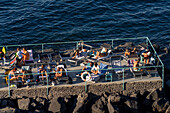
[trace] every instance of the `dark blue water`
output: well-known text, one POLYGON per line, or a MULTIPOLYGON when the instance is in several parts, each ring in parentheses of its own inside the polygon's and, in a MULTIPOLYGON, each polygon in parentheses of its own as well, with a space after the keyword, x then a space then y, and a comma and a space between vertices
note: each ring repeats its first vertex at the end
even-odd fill
POLYGON ((170 0, 123 0, 125 1, 117 0, 118 1, 110 0, 1 0, 0 3, 0 45, 5 44, 13 44, 30 43, 47 42, 58 41, 83 40, 111 38, 141 37, 146 36, 150 38, 153 43, 157 43, 161 45, 166 45, 170 43, 170 0))

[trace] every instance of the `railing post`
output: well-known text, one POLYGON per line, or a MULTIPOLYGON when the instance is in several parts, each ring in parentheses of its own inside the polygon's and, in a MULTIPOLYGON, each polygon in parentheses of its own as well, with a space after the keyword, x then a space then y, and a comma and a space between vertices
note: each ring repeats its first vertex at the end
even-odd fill
POLYGON ((124 89, 124 67, 123 69, 123 91, 124 89))
POLYGON ((44 51, 44 44, 42 44, 42 54, 44 51))
POLYGON ((85 93, 87 93, 87 81, 85 81, 85 93))
POLYGON ((162 88, 164 88, 164 65, 162 65, 162 88))
POLYGON ((113 38, 112 40, 112 50, 113 48, 113 38))
POLYGON ((8 49, 8 46, 6 46, 6 56, 8 56, 8 51, 7 53, 8 49))
POLYGON ((80 42, 77 42, 76 45, 76 49, 78 49, 78 43, 80 42))
POLYGON ((48 92, 48 74, 47 77, 47 97, 49 93, 48 92))
POLYGON ((146 42, 147 48, 148 50, 148 39, 146 37, 146 42))
POLYGON ((156 52, 154 52, 154 60, 155 58, 154 63, 155 65, 156 61, 156 52))
POLYGON ((9 76, 11 75, 8 75, 8 97, 10 97, 10 77, 9 76))

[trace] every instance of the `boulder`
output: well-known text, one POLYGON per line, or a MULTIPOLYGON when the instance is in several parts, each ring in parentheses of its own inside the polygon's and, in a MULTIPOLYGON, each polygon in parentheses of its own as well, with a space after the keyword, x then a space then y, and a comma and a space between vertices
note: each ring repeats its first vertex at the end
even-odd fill
POLYGON ((41 110, 37 109, 32 113, 46 113, 43 109, 39 109, 41 110))
POLYGON ((88 93, 83 93, 85 94, 79 94, 77 98, 77 101, 76 106, 73 112, 73 113, 86 112, 86 108, 89 101, 88 98, 89 97, 88 93))
POLYGON ((157 44, 153 44, 153 46, 158 53, 160 50, 160 46, 157 44))
POLYGON ((119 113, 120 112, 118 107, 114 105, 110 102, 108 102, 107 106, 109 113, 119 113))
POLYGON ((110 101, 112 103, 120 103, 122 100, 121 96, 117 95, 111 95, 108 97, 108 101, 110 101))
POLYGON ((166 85, 170 87, 170 81, 169 79, 166 83, 166 85))
POLYGON ((106 113, 107 111, 107 106, 106 108, 107 103, 105 98, 103 97, 102 97, 96 101, 95 104, 92 105, 92 113, 106 113))
POLYGON ((159 89, 155 89, 157 90, 154 90, 145 98, 149 100, 154 100, 154 101, 158 99, 159 99, 160 95, 161 97, 160 93, 161 93, 159 89))
POLYGON ((170 106, 169 106, 166 111, 165 113, 170 113, 170 106))
POLYGON ((6 107, 8 102, 6 101, 8 100, 2 100, 1 105, 1 107, 6 107))
POLYGON ((41 97, 37 97, 36 100, 36 101, 38 104, 37 103, 37 108, 40 109, 44 107, 45 103, 45 100, 47 100, 41 97))
POLYGON ((60 98, 55 98, 53 99, 52 99, 49 106, 48 111, 50 111, 54 113, 59 112, 63 113, 67 111, 66 105, 65 104, 64 99, 60 98))
POLYGON ((125 103, 125 109, 126 109, 131 112, 136 113, 138 112, 138 102, 134 100, 127 100, 125 103))
POLYGON ((16 109, 17 108, 6 107, 1 109, 0 108, 0 113, 21 113, 20 110, 16 109))
POLYGON ((8 102, 8 106, 13 107, 14 109, 15 105, 14 102, 11 100, 6 101, 8 102))
POLYGON ((32 108, 34 108, 38 105, 34 102, 32 102, 31 105, 32 108))
POLYGON ((168 100, 167 100, 163 98, 157 100, 153 103, 152 108, 153 106, 153 111, 156 112, 166 112, 164 111, 168 108, 169 104, 168 100))
POLYGON ((21 99, 18 99, 18 105, 19 109, 24 110, 29 110, 31 106, 30 105, 30 99, 29 98, 23 99, 25 98, 21 99))

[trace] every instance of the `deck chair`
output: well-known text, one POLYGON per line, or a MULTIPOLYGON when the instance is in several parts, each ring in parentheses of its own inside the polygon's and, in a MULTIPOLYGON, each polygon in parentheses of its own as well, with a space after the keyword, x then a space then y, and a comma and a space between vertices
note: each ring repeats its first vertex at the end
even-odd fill
POLYGON ((71 63, 75 63, 75 66, 79 65, 77 64, 79 63, 84 59, 87 57, 88 53, 89 52, 83 52, 79 54, 81 55, 77 56, 79 57, 74 59, 71 58, 67 60, 67 61, 71 63))
POLYGON ((142 78, 142 77, 145 73, 144 74, 144 70, 140 71, 135 71, 133 67, 133 64, 134 60, 128 60, 128 66, 130 67, 130 71, 133 75, 135 79, 137 76, 141 76, 141 80, 142 78))
MULTIPOLYGON (((39 70, 41 69, 41 66, 37 68, 37 73, 39 73, 39 76, 38 74, 37 79, 40 79, 38 80, 42 79, 42 78, 41 74, 39 70)), ((48 69, 46 65, 45 68, 47 72, 47 77, 49 77, 48 73, 48 69)), ((43 78, 47 79, 46 78, 46 75, 44 73, 43 78)))
POLYGON ((114 56, 111 51, 112 50, 108 50, 108 52, 107 56, 101 57, 97 59, 95 59, 95 56, 91 57, 88 58, 88 60, 92 62, 96 62, 100 60, 104 60, 111 57, 112 56, 114 56))
POLYGON ((123 73, 123 69, 121 69, 122 67, 121 60, 116 60, 112 62, 112 68, 120 68, 118 69, 114 69, 114 71, 118 76, 118 80, 119 80, 123 73))
POLYGON ((81 51, 83 49, 87 49, 85 50, 90 51, 93 47, 90 45, 86 44, 82 43, 84 44, 79 43, 78 45, 78 49, 81 51))
POLYGON ((93 81, 97 82, 100 78, 100 77, 105 75, 107 71, 108 67, 109 66, 102 63, 100 63, 99 68, 99 72, 101 73, 96 75, 92 73, 91 75, 92 79, 92 81, 93 81))

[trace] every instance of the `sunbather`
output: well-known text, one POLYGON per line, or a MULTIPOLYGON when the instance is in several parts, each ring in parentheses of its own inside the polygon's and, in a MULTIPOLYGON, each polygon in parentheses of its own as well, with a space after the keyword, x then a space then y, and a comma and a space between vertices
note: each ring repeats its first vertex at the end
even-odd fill
POLYGON ((150 53, 148 49, 145 49, 147 50, 143 53, 142 54, 144 57, 144 64, 149 64, 149 61, 150 53))
POLYGON ((127 56, 131 55, 130 54, 129 50, 127 48, 124 55, 127 56))
POLYGON ((140 69, 136 67, 140 67, 139 66, 140 59, 136 59, 138 60, 134 61, 133 68, 134 71, 140 71, 140 69))
POLYGON ((83 67, 82 71, 76 74, 76 76, 81 76, 83 72, 87 70, 89 72, 91 72, 91 70, 93 66, 93 62, 90 62, 90 64, 83 67))
POLYGON ((109 51, 105 48, 103 48, 101 52, 97 51, 96 54, 95 60, 96 59, 100 58, 98 57, 103 57, 108 55, 107 51, 108 52, 109 51))
POLYGON ((75 50, 74 53, 74 57, 73 55, 72 59, 78 58, 80 54, 79 51, 80 50, 75 50))
POLYGON ((20 75, 16 78, 21 78, 23 83, 24 81, 24 79, 28 76, 25 75, 25 71, 23 70, 22 69, 20 74, 22 75, 20 75))
POLYGON ((66 75, 66 74, 65 70, 61 67, 57 67, 56 73, 54 79, 58 79, 57 78, 62 76, 65 75, 66 75))
POLYGON ((28 52, 26 48, 23 48, 23 54, 22 52, 23 58, 22 57, 23 65, 25 65, 25 61, 30 59, 28 58, 30 57, 28 52))
POLYGON ((135 54, 137 51, 136 47, 132 49, 134 50, 131 51, 132 54, 135 54))
POLYGON ((92 73, 97 75, 97 74, 101 73, 99 71, 99 67, 97 63, 95 61, 94 65, 91 70, 92 73))
POLYGON ((1 49, 0 51, 0 60, 5 58, 5 55, 2 51, 1 49))
POLYGON ((21 50, 18 48, 17 49, 16 57, 18 66, 22 67, 21 66, 21 61, 23 57, 21 50))
POLYGON ((16 77, 15 73, 17 70, 17 68, 13 68, 9 73, 8 76, 9 74, 9 79, 12 80, 17 79, 17 75, 16 77))
POLYGON ((41 72, 42 80, 44 80, 44 73, 46 75, 46 79, 48 77, 47 72, 46 68, 45 70, 45 65, 41 65, 41 69, 39 69, 40 74, 41 72))
MULTIPOLYGON (((1 49, 0 51, 0 60, 4 60, 3 61, 5 60, 5 55, 2 51, 1 49)), ((2 61, 1 64, 3 63, 2 61)))

